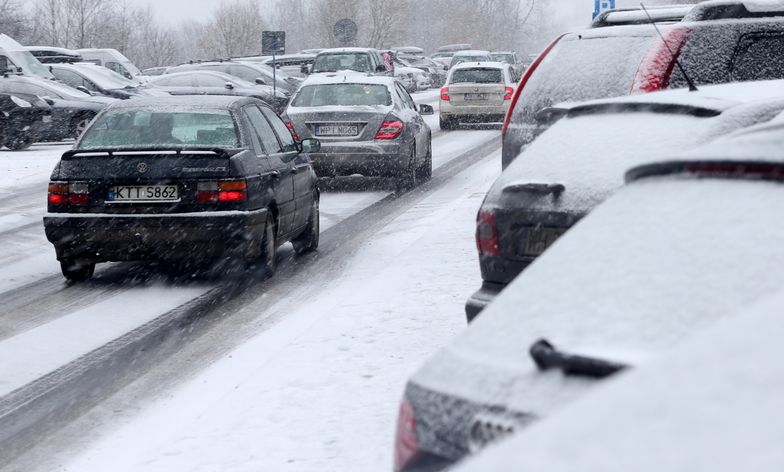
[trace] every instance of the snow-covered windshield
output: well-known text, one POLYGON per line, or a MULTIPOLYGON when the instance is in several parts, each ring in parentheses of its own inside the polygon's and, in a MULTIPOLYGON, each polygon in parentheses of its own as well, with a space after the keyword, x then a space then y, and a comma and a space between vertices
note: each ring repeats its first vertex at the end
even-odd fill
POLYGON ((453 71, 450 81, 450 83, 480 83, 484 84, 495 83, 504 83, 503 74, 502 70, 495 68, 473 68, 469 69, 458 69, 453 71))
POLYGON ((514 63, 514 56, 515 55, 503 53, 505 54, 491 54, 490 56, 492 61, 510 63, 510 64, 514 63))
POLYGON ((15 66, 23 69, 23 73, 34 75, 50 79, 54 78, 50 71, 44 66, 28 51, 2 51, 15 66))
POLYGON ((88 78, 94 82, 100 87, 107 90, 127 88, 136 88, 139 84, 130 80, 115 72, 105 67, 86 67, 81 70, 85 73, 88 78))
POLYGON ((297 107, 349 106, 385 106, 391 104, 391 97, 387 86, 371 84, 322 84, 318 85, 310 85, 302 87, 290 106, 297 107))
POLYGON ((362 72, 373 72, 372 63, 370 57, 367 53, 335 53, 333 54, 319 54, 315 60, 312 70, 313 73, 334 72, 342 70, 352 70, 362 72))
POLYGON ((194 146, 217 147, 238 147, 238 135, 233 118, 228 111, 196 112, 159 112, 147 110, 135 110, 131 111, 119 109, 107 112, 99 117, 86 132, 79 145, 79 149, 115 148, 122 149, 134 149, 157 146, 194 146))

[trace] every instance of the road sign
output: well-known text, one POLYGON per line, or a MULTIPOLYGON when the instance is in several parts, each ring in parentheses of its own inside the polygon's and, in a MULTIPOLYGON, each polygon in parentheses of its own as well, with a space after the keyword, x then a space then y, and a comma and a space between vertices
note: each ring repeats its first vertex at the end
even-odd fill
POLYGON ((358 30, 358 26, 352 19, 345 18, 336 22, 333 29, 333 33, 335 37, 341 44, 346 45, 354 41, 357 35, 358 30))
POLYGON ((616 5, 616 0, 594 0, 594 5, 593 18, 595 18, 603 11, 609 9, 614 9, 616 5))
POLYGON ((285 39, 286 35, 285 31, 262 31, 262 55, 278 55, 285 54, 285 39))

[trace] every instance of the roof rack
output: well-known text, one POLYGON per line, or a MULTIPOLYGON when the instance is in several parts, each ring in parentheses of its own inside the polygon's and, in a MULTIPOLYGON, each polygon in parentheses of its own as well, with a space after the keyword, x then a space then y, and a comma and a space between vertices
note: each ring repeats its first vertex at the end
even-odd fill
POLYGON ((685 4, 683 5, 672 5, 647 7, 650 18, 646 15, 645 11, 640 8, 613 9, 604 11, 597 16, 591 23, 591 28, 596 28, 627 25, 649 24, 652 18, 654 22, 658 23, 671 22, 679 22, 696 6, 685 4))

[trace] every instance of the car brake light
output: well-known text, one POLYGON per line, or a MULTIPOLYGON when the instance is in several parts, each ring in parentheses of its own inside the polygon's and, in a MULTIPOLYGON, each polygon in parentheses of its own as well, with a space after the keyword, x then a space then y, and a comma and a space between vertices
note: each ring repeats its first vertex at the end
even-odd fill
POLYGON ((404 398, 401 403, 396 431, 394 461, 394 472, 402 471, 419 453, 418 439, 416 431, 416 423, 415 412, 410 402, 404 398))
POLYGON ((480 209, 477 216, 476 243, 479 254, 489 256, 500 256, 496 216, 494 211, 480 209))
POLYGON ((197 186, 196 199, 198 203, 235 202, 247 201, 247 182, 243 179, 237 180, 208 181, 198 182, 197 186))
POLYGON ((70 183, 60 182, 50 182, 48 186, 48 195, 47 200, 49 204, 56 205, 62 205, 66 204, 78 206, 83 206, 89 204, 89 184, 85 182, 74 182, 70 183))
POLYGON ((676 60, 679 56, 691 33, 689 28, 677 28, 669 31, 664 40, 659 39, 657 45, 649 50, 638 67, 630 94, 637 94, 657 91, 668 87, 672 73, 676 65, 676 60))
POLYGON ((440 100, 445 101, 450 101, 450 95, 449 97, 448 87, 444 87, 442 88, 441 89, 440 96, 440 100))
POLYGON ((300 139, 294 128, 293 124, 289 121, 285 121, 286 126, 289 130, 294 140, 298 142, 300 141, 300 139))
POLYGON ((389 140, 397 138, 402 132, 404 126, 402 122, 398 120, 390 121, 385 120, 380 127, 376 134, 374 139, 383 140, 389 140))
POLYGON ((505 138, 510 121, 511 116, 515 108, 520 95, 523 89, 535 71, 548 54, 565 35, 564 33, 552 41, 538 56, 530 65, 526 70, 517 87, 507 112, 502 128, 502 142, 505 138))
POLYGON ((511 100, 513 96, 514 92, 514 89, 511 87, 506 87, 505 90, 504 100, 511 100))

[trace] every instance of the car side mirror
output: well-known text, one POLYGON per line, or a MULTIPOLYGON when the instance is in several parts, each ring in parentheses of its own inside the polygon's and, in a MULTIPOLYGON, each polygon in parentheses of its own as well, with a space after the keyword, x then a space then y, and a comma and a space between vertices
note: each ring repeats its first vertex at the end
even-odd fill
POLYGON ((376 72, 387 72, 387 69, 385 65, 378 65, 376 68, 376 72))
POLYGON ((321 144, 319 140, 311 138, 312 139, 306 139, 299 143, 297 143, 298 150, 302 153, 318 153, 321 149, 321 144))
POLYGON ((266 83, 264 79, 260 77, 259 77, 255 79, 255 83, 259 85, 266 85, 266 83))
POLYGON ((76 89, 80 91, 89 95, 92 95, 90 91, 84 86, 81 85, 76 87, 76 89))
POLYGON ((229 90, 230 90, 234 89, 234 85, 230 82, 226 82, 225 84, 225 88, 229 90))
POLYGON ((48 96, 39 97, 45 101, 48 105, 53 106, 55 105, 55 101, 50 97, 48 96))
POLYGON ((425 104, 420 104, 419 107, 419 111, 420 115, 434 115, 434 110, 433 106, 425 104))

